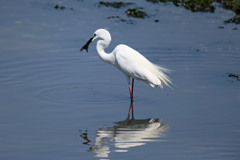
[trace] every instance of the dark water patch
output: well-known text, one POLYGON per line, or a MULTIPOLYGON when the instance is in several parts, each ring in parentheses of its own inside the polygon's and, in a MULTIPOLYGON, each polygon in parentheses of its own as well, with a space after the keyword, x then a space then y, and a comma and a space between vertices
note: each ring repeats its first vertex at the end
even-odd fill
POLYGON ((134 21, 130 19, 129 20, 122 18, 119 16, 110 16, 106 18, 111 19, 115 19, 116 21, 125 22, 128 24, 134 24, 134 21))

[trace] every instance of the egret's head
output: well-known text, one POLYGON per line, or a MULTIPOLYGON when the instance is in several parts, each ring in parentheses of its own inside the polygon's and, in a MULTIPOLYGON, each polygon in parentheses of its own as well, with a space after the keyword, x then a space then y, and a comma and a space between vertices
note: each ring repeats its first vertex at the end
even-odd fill
POLYGON ((105 29, 99 29, 94 32, 95 37, 94 37, 93 41, 99 38, 101 39, 108 40, 110 39, 111 41, 111 36, 109 32, 105 29))
POLYGON ((100 38, 101 39, 107 40, 111 40, 111 36, 109 32, 105 29, 100 29, 96 30, 92 36, 87 42, 80 50, 81 51, 85 49, 88 53, 88 47, 90 44, 92 42, 100 38))

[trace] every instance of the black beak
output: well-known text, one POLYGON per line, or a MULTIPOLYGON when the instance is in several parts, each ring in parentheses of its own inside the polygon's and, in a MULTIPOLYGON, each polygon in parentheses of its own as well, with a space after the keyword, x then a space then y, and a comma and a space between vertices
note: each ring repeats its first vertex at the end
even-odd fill
POLYGON ((87 42, 80 50, 80 52, 85 49, 88 53, 88 48, 89 44, 93 41, 91 40, 95 37, 91 37, 93 38, 90 38, 87 42))

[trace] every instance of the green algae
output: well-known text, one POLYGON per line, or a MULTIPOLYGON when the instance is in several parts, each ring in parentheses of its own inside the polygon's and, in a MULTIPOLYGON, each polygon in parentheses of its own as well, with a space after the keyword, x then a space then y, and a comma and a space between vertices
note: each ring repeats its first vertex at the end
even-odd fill
POLYGON ((221 3, 223 8, 225 8, 225 9, 234 11, 236 15, 233 17, 223 22, 227 23, 231 23, 240 24, 240 0, 214 0, 217 1, 219 3, 221 3))
POLYGON ((234 17, 228 20, 224 21, 226 23, 231 23, 240 24, 240 15, 235 15, 234 17))
POLYGON ((224 9, 232 10, 232 11, 236 13, 236 15, 230 19, 225 21, 225 23, 231 23, 240 24, 240 0, 145 0, 148 2, 154 3, 158 3, 163 2, 161 3, 171 2, 176 6, 178 7, 181 6, 188 10, 190 10, 193 12, 213 12, 215 11, 215 7, 212 2, 216 2, 221 4, 224 9))
POLYGON ((217 0, 217 2, 221 3, 223 8, 234 11, 236 14, 240 14, 240 0, 217 0))
POLYGON ((194 12, 200 11, 207 12, 213 12, 215 11, 215 7, 212 4, 212 0, 196 0, 198 1, 194 0, 184 0, 184 6, 185 8, 190 10, 194 12))
MULTIPOLYGON (((172 2, 175 6, 179 7, 179 6, 183 7, 188 10, 190 10, 193 12, 215 12, 215 8, 216 4, 212 3, 215 2, 220 3, 223 8, 226 9, 234 11, 236 14, 235 16, 228 20, 224 21, 226 23, 231 23, 240 24, 240 0, 146 0, 147 2, 154 3, 163 3, 172 2)), ((112 7, 117 9, 125 7, 129 5, 134 5, 134 3, 128 2, 115 1, 111 2, 105 1, 99 1, 98 5, 99 7, 103 6, 108 7, 112 7)), ((149 17, 147 13, 143 11, 139 8, 130 8, 125 11, 125 12, 129 17, 138 18, 142 18, 149 17)), ((129 20, 117 17, 114 17, 114 19, 117 19, 122 22, 128 22, 129 20)), ((65 7, 56 5, 54 9, 65 9, 65 7)), ((154 20, 155 23, 159 22, 159 20, 154 20)))
POLYGON ((130 8, 128 9, 127 9, 125 13, 129 16, 131 17, 138 18, 145 18, 147 15, 148 17, 147 13, 136 8, 130 8))
POLYGON ((215 7, 212 4, 212 0, 145 0, 149 2, 156 3, 162 2, 164 3, 168 2, 172 2, 174 5, 178 7, 181 6, 185 7, 187 9, 193 11, 191 12, 196 12, 200 11, 205 12, 213 12, 215 11, 215 7))

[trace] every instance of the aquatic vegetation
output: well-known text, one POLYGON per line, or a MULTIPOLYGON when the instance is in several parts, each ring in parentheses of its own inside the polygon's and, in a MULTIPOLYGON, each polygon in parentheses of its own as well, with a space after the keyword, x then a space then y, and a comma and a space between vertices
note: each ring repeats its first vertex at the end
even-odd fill
POLYGON ((111 7, 116 8, 120 8, 124 7, 128 5, 132 5, 134 3, 126 2, 127 3, 121 2, 110 2, 100 1, 99 4, 99 6, 111 7))
MULTIPOLYGON (((237 14, 232 18, 230 19, 225 21, 225 23, 233 23, 240 24, 240 0, 146 0, 147 2, 156 3, 164 3, 171 2, 177 7, 181 6, 188 10, 190 10, 193 12, 213 12, 215 11, 215 7, 213 2, 221 3, 223 8, 231 10, 235 12, 237 14)), ((115 1, 111 2, 105 1, 99 1, 99 5, 98 6, 112 7, 117 9, 125 7, 129 5, 134 5, 134 3, 128 2, 115 1)), ((125 12, 129 17, 138 18, 142 18, 149 17, 147 13, 143 11, 138 8, 130 8, 125 11, 125 12)), ((114 16, 110 17, 108 17, 108 19, 112 18, 113 19, 117 19, 122 22, 127 22, 131 24, 134 23, 129 20, 128 20, 114 16)), ((66 9, 64 8, 66 7, 57 5, 56 4, 55 9, 59 9, 61 10, 66 9)), ((157 19, 153 21, 155 22, 159 22, 159 20, 157 19)))
POLYGON ((136 8, 129 8, 131 9, 127 9, 125 13, 129 16, 131 17, 140 18, 146 18, 144 17, 148 16, 147 13, 136 8))
POLYGON ((240 0, 145 0, 148 2, 155 3, 164 2, 162 3, 171 2, 176 6, 182 6, 187 9, 192 11, 193 12, 199 12, 197 11, 206 12, 214 12, 215 10, 215 6, 214 8, 213 2, 221 3, 223 8, 231 10, 235 12, 236 14, 234 17, 224 22, 227 23, 233 23, 240 24, 240 16, 239 18, 240 12, 240 0))
POLYGON ((216 0, 217 2, 222 3, 223 8, 228 9, 233 11, 237 14, 240 14, 240 0, 216 0))
POLYGON ((234 11, 236 14, 235 16, 230 19, 225 21, 225 23, 231 23, 240 24, 240 0, 213 0, 215 1, 222 4, 222 7, 226 9, 234 11))
POLYGON ((184 0, 184 6, 185 8, 190 10, 194 12, 198 11, 209 12, 213 12, 215 11, 215 7, 212 4, 212 0, 184 0))
POLYGON ((215 7, 212 5, 212 1, 214 0, 146 0, 146 1, 154 3, 165 2, 163 3, 168 2, 172 2, 175 6, 179 7, 177 6, 182 6, 189 10, 193 11, 194 12, 200 11, 205 12, 213 12, 215 11, 215 7))
POLYGON ((233 23, 240 24, 240 15, 235 15, 234 17, 230 19, 225 21, 225 23, 233 23))
POLYGON ((145 0, 149 2, 155 3, 164 2, 162 3, 171 2, 176 6, 182 6, 194 12, 197 11, 210 12, 214 12, 215 8, 213 5, 213 2, 221 3, 223 8, 231 10, 238 14, 240 14, 240 0, 145 0))

